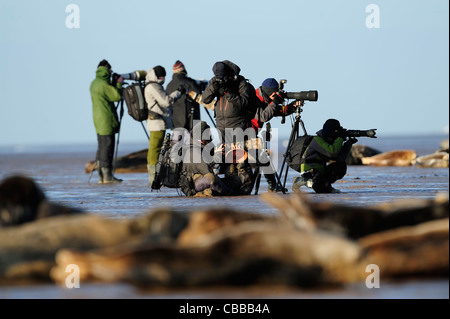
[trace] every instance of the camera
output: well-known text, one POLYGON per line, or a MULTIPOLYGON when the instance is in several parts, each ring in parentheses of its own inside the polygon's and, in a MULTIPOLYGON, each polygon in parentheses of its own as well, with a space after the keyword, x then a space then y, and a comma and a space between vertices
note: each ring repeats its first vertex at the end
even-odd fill
POLYGON ((144 81, 147 74, 147 72, 143 70, 139 70, 134 72, 128 73, 123 74, 113 73, 111 77, 111 83, 114 87, 116 84, 118 79, 122 76, 123 79, 125 80, 140 81, 144 81))
POLYGON ((285 99, 290 99, 306 101, 317 101, 318 99, 318 91, 314 90, 307 91, 293 92, 285 92, 284 89, 284 84, 288 82, 287 81, 286 79, 281 79, 279 82, 279 92, 281 96, 285 99))
POLYGON ((208 84, 208 81, 202 80, 195 80, 197 84, 200 88, 202 92, 205 90, 208 84))
POLYGON ((376 133, 376 129, 364 130, 358 130, 342 129, 339 134, 342 137, 362 137, 377 138, 376 133))
POLYGON ((147 72, 143 70, 137 70, 139 71, 130 72, 132 73, 121 74, 118 76, 122 76, 124 80, 140 81, 144 81, 147 74, 147 72))

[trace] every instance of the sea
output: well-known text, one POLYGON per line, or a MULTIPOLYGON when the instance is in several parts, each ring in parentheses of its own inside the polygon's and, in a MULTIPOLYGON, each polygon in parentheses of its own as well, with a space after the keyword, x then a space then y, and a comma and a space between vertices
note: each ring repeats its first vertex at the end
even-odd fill
MULTIPOLYGON (((97 183, 97 173, 90 174, 85 171, 86 164, 95 159, 96 143, 72 145, 18 145, 0 146, 0 180, 13 175, 23 175, 33 178, 42 189, 49 200, 56 203, 78 208, 92 214, 112 218, 135 218, 161 207, 170 207, 182 211, 191 211, 199 209, 215 207, 231 207, 236 210, 256 212, 263 214, 278 214, 278 210, 262 200, 259 195, 267 191, 267 184, 263 177, 257 194, 253 193, 248 196, 202 198, 188 198, 175 189, 163 188, 159 191, 152 191, 149 186, 147 173, 115 174, 124 181, 116 185, 101 185, 97 183)), ((50 284, 40 285, 0 286, 0 299, 104 299, 169 299, 236 298, 241 299, 254 298, 301 299, 449 299, 449 285, 448 278, 410 278, 394 281, 382 281, 380 288, 369 289, 363 284, 323 290, 276 289, 259 291, 254 289, 214 290, 194 290, 146 292, 125 284, 85 284, 76 291, 50 284)), ((408 199, 431 199, 441 193, 449 193, 449 168, 379 167, 357 165, 348 166, 347 175, 333 186, 341 190, 341 194, 316 194, 306 189, 305 193, 313 201, 338 203, 342 205, 367 206, 408 199)), ((406 136, 391 136, 374 138, 360 138, 358 143, 371 147, 381 152, 396 150, 415 150, 418 156, 432 154, 438 150, 442 141, 448 138, 448 134, 440 135, 406 136)), ((148 148, 146 143, 122 142, 118 148, 118 157, 148 148)), ((290 169, 278 173, 286 180, 287 193, 279 196, 287 196, 291 194, 292 179, 299 174, 290 169)), ((281 149, 278 155, 278 169, 282 167, 285 149, 281 149)))

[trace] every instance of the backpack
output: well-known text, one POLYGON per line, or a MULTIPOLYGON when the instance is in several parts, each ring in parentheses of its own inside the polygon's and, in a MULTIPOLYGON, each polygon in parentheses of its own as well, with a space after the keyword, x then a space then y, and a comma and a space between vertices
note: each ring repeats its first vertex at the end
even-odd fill
POLYGON ((156 168, 155 178, 151 186, 152 189, 158 190, 164 186, 170 188, 180 188, 180 178, 182 166, 183 142, 179 141, 172 141, 170 133, 167 134, 162 146, 159 156, 158 161, 156 168))
POLYGON ((311 142, 314 136, 308 135, 304 135, 299 137, 292 143, 291 147, 287 150, 286 155, 286 162, 290 168, 300 173, 301 169, 302 158, 305 151, 311 142))
POLYGON ((134 83, 128 86, 123 89, 123 96, 127 105, 128 113, 133 119, 140 122, 146 120, 148 117, 148 111, 147 104, 145 100, 144 91, 145 85, 141 82, 137 82, 139 83, 134 83))

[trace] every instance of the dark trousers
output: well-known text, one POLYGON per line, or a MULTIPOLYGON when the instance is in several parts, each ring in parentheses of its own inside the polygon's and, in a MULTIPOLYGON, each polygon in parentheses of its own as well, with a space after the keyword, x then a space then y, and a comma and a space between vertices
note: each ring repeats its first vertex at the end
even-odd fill
POLYGON ((313 183, 312 187, 316 193, 330 193, 332 189, 331 185, 337 181, 337 180, 342 179, 345 175, 347 171, 347 164, 344 162, 338 161, 340 162, 334 162, 326 166, 324 174, 314 169, 312 175, 313 183))
POLYGON ((97 138, 98 144, 96 157, 99 162, 100 167, 111 168, 113 167, 113 163, 115 143, 115 135, 98 135, 97 133, 97 138))

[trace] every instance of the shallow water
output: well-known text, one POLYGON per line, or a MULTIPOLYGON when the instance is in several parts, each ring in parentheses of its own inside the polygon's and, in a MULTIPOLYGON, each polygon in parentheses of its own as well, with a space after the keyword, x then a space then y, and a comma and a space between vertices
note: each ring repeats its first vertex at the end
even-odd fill
MULTIPOLYGON (((179 195, 178 190, 164 188, 159 192, 149 190, 147 173, 125 174, 116 174, 125 181, 116 185, 98 185, 96 172, 91 176, 85 172, 85 164, 90 161, 95 153, 95 144, 63 147, 50 146, 27 148, 0 148, 0 180, 14 174, 22 174, 35 178, 50 201, 79 208, 87 212, 112 218, 134 218, 158 207, 170 207, 181 210, 191 210, 221 206, 240 210, 244 210, 266 214, 277 214, 277 210, 263 202, 258 195, 232 197, 200 198, 189 198, 179 195)), ((333 202, 347 205, 364 206, 394 201, 399 199, 434 198, 439 192, 449 192, 449 170, 411 167, 391 167, 349 166, 347 175, 334 186, 343 192, 339 194, 316 194, 306 188, 305 192, 310 200, 333 202)), ((392 282, 377 290, 351 286, 328 292, 282 291, 279 295, 269 294, 277 298, 449 298, 448 278, 401 282, 392 282)), ((74 295, 67 291, 50 285, 31 287, 1 287, 0 298, 168 298, 209 298, 211 292, 188 292, 144 293, 122 284, 116 285, 86 285, 84 292, 80 290, 74 295)), ((419 155, 431 154, 438 149, 443 136, 434 137, 386 139, 383 144, 379 139, 372 147, 385 151, 399 149, 415 149, 419 155)), ((234 291, 229 293, 220 292, 212 296, 236 296, 241 299, 254 296, 247 291, 234 291)), ((119 156, 143 149, 146 145, 122 145, 120 149, 119 156)), ((286 186, 289 191, 285 196, 289 196, 293 177, 299 174, 290 169, 286 186)), ((267 185, 263 177, 258 194, 267 192, 267 185)))

